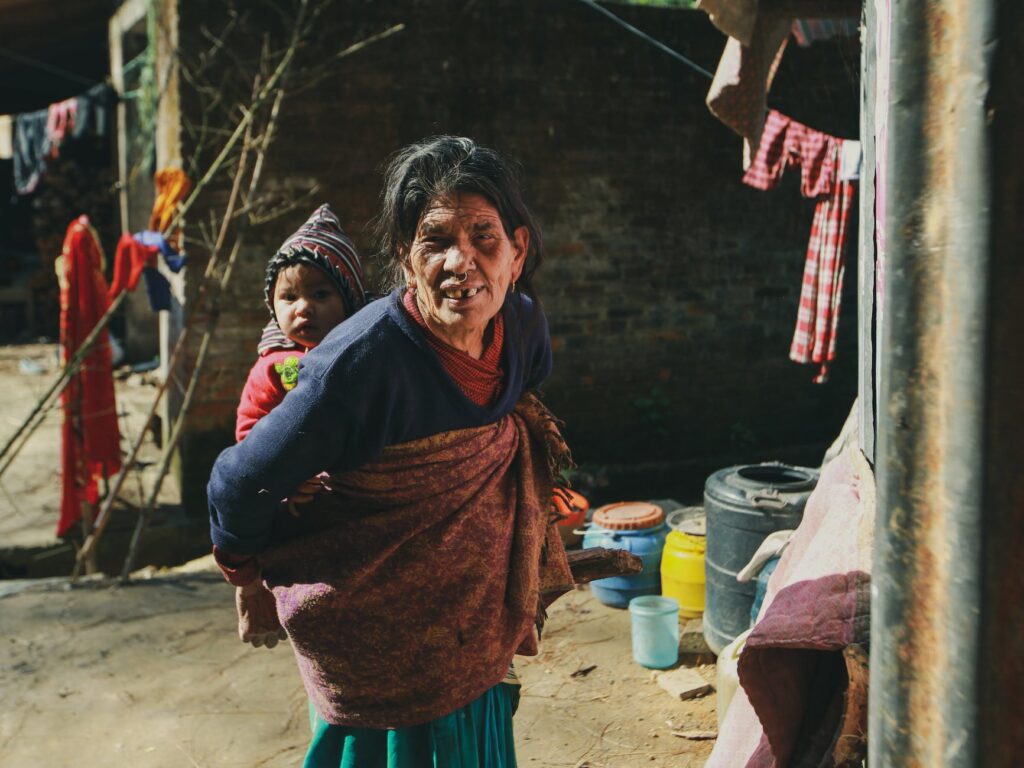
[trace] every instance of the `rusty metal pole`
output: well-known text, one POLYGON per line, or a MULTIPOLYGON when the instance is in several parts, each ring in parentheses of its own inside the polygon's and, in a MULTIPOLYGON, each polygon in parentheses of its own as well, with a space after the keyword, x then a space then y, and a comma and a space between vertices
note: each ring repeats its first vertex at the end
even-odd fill
POLYGON ((980 746, 983 669, 993 662, 982 650, 984 571, 983 550, 988 499, 985 486, 987 451, 987 386, 990 357, 989 295, 993 245, 992 181, 994 172, 987 101, 997 38, 994 16, 997 0, 893 0, 891 7, 891 53, 886 218, 886 254, 877 455, 878 504, 872 621, 869 763, 873 768, 911 766, 929 768, 989 765, 980 746))

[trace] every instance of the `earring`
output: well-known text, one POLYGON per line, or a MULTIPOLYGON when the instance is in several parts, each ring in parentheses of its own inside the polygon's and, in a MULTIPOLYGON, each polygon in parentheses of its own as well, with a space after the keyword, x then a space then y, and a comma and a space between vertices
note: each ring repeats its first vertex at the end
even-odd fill
POLYGON ((511 284, 512 293, 516 291, 516 282, 514 279, 511 284))

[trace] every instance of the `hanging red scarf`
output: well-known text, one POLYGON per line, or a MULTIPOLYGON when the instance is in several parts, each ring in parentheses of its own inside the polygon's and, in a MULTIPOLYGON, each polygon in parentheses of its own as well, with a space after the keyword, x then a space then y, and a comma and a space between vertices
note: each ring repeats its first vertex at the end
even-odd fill
MULTIPOLYGON (((84 503, 95 505, 98 500, 98 477, 112 475, 121 467, 120 440, 115 404, 110 346, 107 331, 103 330, 62 393, 64 417, 62 432, 62 493, 58 536, 65 534, 81 517, 84 503)), ((102 273, 103 257, 97 236, 86 216, 81 216, 68 227, 61 256, 56 264, 61 304, 60 333, 64 365, 68 364, 109 306, 108 288, 102 273)))
POLYGON ((422 317, 412 291, 408 289, 403 298, 403 306, 416 323, 425 329, 428 343, 438 356, 443 366, 469 400, 482 407, 493 405, 500 394, 505 372, 500 367, 504 330, 503 317, 500 312, 495 316, 492 339, 479 360, 447 344, 431 331, 422 317))
POLYGON ((157 268, 157 261, 158 247, 140 244, 130 233, 123 233, 115 249, 113 278, 108 290, 108 297, 112 301, 123 291, 134 291, 145 268, 157 268))

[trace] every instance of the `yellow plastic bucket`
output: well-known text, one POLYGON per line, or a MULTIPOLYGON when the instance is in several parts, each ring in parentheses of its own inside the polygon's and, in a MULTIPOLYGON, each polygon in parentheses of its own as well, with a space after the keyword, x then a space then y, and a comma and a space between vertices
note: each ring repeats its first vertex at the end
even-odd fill
POLYGON ((662 555, 661 570, 662 594, 676 599, 680 607, 679 614, 681 618, 697 618, 702 615, 705 605, 705 536, 674 530, 668 534, 662 555))

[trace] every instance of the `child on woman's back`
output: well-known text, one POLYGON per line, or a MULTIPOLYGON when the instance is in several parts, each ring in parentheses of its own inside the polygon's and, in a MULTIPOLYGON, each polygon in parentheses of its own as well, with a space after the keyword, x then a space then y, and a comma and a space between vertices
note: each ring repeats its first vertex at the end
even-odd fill
POLYGON ((264 330, 258 347, 259 359, 250 371, 237 411, 236 440, 242 440, 259 419, 271 411, 298 382, 298 362, 306 352, 317 345, 334 327, 353 314, 366 303, 361 263, 354 245, 341 228, 339 221, 326 203, 316 210, 299 230, 286 241, 267 264, 265 296, 272 318, 264 330))
MULTIPOLYGON (((326 204, 319 207, 310 217, 281 247, 267 264, 265 298, 272 317, 263 332, 258 348, 259 357, 248 376, 236 414, 236 440, 242 441, 257 422, 279 404, 298 381, 300 359, 335 327, 364 306, 366 301, 361 263, 354 245, 343 231, 333 211, 326 204)), ((273 647, 284 634, 278 623, 272 595, 264 587, 251 561, 225 562, 222 554, 215 551, 220 565, 227 572, 253 571, 253 582, 236 590, 240 637, 245 642, 273 647)), ((317 478, 312 478, 300 486, 289 500, 290 507, 308 501, 320 487, 317 478)))

